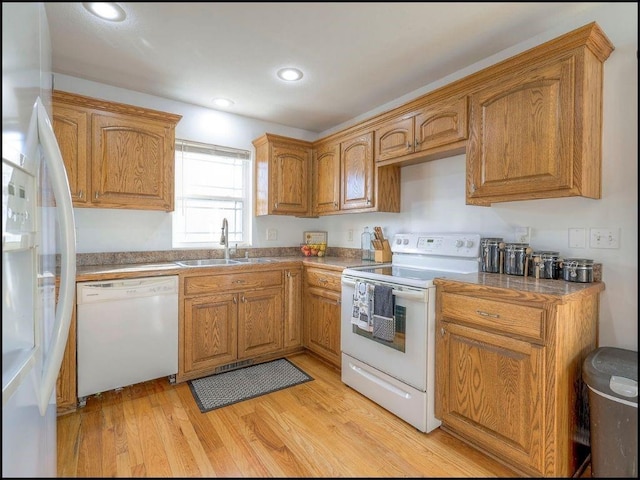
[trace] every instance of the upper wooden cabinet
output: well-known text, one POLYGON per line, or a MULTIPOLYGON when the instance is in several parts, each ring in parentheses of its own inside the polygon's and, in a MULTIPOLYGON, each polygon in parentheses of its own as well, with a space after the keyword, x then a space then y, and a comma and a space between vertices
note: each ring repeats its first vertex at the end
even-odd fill
POLYGON ((312 174, 312 212, 317 215, 340 213, 381 211, 388 212, 400 212, 400 174, 398 166, 376 167, 373 157, 373 132, 365 131, 356 133, 344 138, 335 138, 314 144, 314 150, 312 174))
POLYGON ((340 143, 340 172, 341 188, 340 209, 344 210, 359 209, 357 210, 372 208, 374 204, 374 172, 375 174, 373 155, 373 132, 367 132, 348 138, 340 143))
POLYGON ((456 98, 446 98, 433 102, 429 102, 417 110, 386 121, 375 129, 375 162, 386 162, 405 157, 414 154, 412 158, 420 158, 428 153, 449 152, 457 148, 460 152, 464 151, 465 142, 468 134, 467 122, 468 116, 468 106, 467 96, 456 98))
POLYGON ((181 116, 134 106, 105 101, 59 91, 53 91, 53 126, 67 170, 74 207, 118 208, 173 211, 174 207, 174 173, 175 127, 181 116))
POLYGON ((255 165, 255 215, 288 215, 305 216, 309 215, 311 199, 310 190, 310 167, 312 151, 310 142, 269 134, 265 134, 252 142, 256 150, 255 165))
POLYGON ((332 141, 315 145, 312 164, 312 208, 313 212, 319 215, 336 212, 340 211, 340 146, 339 142, 332 141))
POLYGON ((597 25, 593 23, 484 71, 488 79, 479 89, 471 94, 470 132, 467 151, 466 204, 488 205, 493 202, 573 196, 580 196, 597 199, 601 197, 602 82, 603 78, 603 63, 614 48, 597 25))

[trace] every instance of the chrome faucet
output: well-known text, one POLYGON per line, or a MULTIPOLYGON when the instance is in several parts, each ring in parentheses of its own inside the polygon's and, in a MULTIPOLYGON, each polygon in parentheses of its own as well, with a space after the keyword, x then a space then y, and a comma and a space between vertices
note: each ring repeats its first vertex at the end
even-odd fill
POLYGON ((229 241, 228 222, 226 218, 223 218, 222 229, 222 233, 220 241, 220 245, 224 245, 225 249, 224 253, 224 257, 227 261, 230 258, 229 253, 229 241))

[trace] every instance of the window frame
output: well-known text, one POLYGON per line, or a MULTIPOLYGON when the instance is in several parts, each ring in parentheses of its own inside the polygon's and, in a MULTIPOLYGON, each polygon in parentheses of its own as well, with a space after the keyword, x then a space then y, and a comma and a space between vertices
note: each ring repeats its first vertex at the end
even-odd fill
MULTIPOLYGON (((236 242, 231 235, 229 247, 251 247, 252 239, 253 193, 252 188, 254 159, 251 151, 232 147, 228 147, 182 139, 175 139, 175 161, 174 188, 175 208, 172 214, 172 236, 171 241, 173 249, 194 249, 198 248, 221 249, 225 248, 221 244, 222 218, 227 218, 230 232, 234 232, 236 223, 241 223, 242 240, 236 242), (190 151, 194 153, 210 154, 213 160, 216 156, 240 161, 243 195, 239 197, 220 195, 196 194, 186 197, 183 194, 184 179, 183 174, 183 163, 187 160, 184 155, 190 151), (203 225, 203 232, 191 234, 207 237, 203 240, 189 240, 189 234, 186 230, 186 210, 185 199, 191 202, 198 202, 205 206, 207 202, 220 203, 233 202, 234 198, 243 203, 241 210, 241 221, 234 217, 233 212, 227 215, 219 213, 215 215, 219 220, 207 227, 203 225)), ((209 207, 212 211, 216 209, 209 207)))

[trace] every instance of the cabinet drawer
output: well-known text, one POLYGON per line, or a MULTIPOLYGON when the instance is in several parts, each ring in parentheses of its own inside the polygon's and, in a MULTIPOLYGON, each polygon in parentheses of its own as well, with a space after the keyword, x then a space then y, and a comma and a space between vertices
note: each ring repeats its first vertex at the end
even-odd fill
POLYGON ((252 273, 222 274, 192 277, 185 278, 184 291, 185 296, 204 294, 208 294, 222 290, 243 290, 268 287, 283 285, 283 275, 281 270, 271 271, 252 273))
POLYGON ((306 285, 310 287, 316 287, 328 289, 338 292, 341 292, 341 274, 338 272, 314 268, 307 268, 305 273, 306 285))
POLYGON ((449 293, 443 293, 441 297, 441 312, 444 321, 456 320, 462 323, 501 333, 517 335, 540 342, 544 342, 544 311, 540 308, 526 306, 449 293))

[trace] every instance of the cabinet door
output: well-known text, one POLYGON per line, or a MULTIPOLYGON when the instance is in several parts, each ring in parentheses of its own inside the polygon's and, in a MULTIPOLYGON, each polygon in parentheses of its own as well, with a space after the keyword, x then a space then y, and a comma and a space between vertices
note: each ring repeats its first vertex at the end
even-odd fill
POLYGON ((283 295, 281 287, 255 291, 247 291, 239 294, 238 333, 238 358, 247 358, 283 350, 283 295))
POLYGON ((437 345, 436 376, 436 416, 457 432, 502 458, 506 458, 515 464, 542 473, 545 447, 544 424, 544 398, 545 392, 543 347, 510 338, 447 322, 442 322, 440 331, 436 338, 437 345))
POLYGON ((302 319, 303 309, 302 305, 303 293, 303 272, 301 268, 285 270, 285 295, 284 348, 298 347, 302 346, 302 319))
POLYGON ((474 203, 565 196, 578 193, 575 182, 581 181, 574 169, 574 155, 581 153, 573 150, 580 144, 575 139, 574 119, 580 115, 576 108, 576 100, 580 97, 573 86, 576 73, 575 58, 570 57, 543 65, 520 74, 512 74, 471 95, 471 110, 470 133, 467 155, 467 203, 474 203))
POLYGON ((329 143, 317 147, 314 157, 313 164, 313 199, 312 210, 315 214, 338 211, 340 207, 340 148, 338 143, 329 143))
POLYGON ((467 96, 461 98, 447 99, 425 106, 414 118, 415 127, 415 148, 416 152, 429 150, 465 140, 468 134, 468 106, 467 96))
POLYGON ((394 119, 385 123, 375 130, 375 158, 376 162, 382 161, 395 158, 415 152, 414 151, 414 121, 413 117, 394 119))
POLYGON ((109 114, 96 111, 92 116, 92 148, 91 157, 92 179, 92 203, 96 207, 150 209, 172 211, 174 203, 174 139, 173 128, 159 122, 143 121, 130 116, 109 114))
POLYGON ((311 159, 311 150, 300 146, 274 143, 272 147, 272 159, 270 185, 270 189, 273 193, 273 213, 300 214, 307 214, 309 210, 309 167, 311 159))
POLYGON ((64 162, 68 179, 73 205, 78 207, 87 205, 89 194, 88 184, 89 174, 88 168, 89 156, 89 134, 90 110, 82 107, 70 107, 53 102, 53 128, 64 162))
POLYGON ((370 209, 374 207, 374 193, 373 189, 374 181, 373 136, 373 132, 356 136, 341 143, 341 210, 360 209, 370 209))
POLYGON ((185 299, 184 304, 184 354, 180 357, 184 359, 184 374, 200 370, 212 370, 214 367, 232 362, 237 359, 237 331, 238 294, 222 294, 185 299))
POLYGON ((58 415, 75 411, 77 406, 77 365, 76 361, 77 343, 76 331, 77 332, 76 310, 75 305, 72 310, 72 314, 68 337, 56 385, 56 397, 57 411, 58 415))
POLYGON ((336 366, 341 366, 341 348, 340 344, 341 294, 327 290, 315 288, 307 288, 305 292, 304 317, 304 328, 305 346, 310 350, 336 366))

